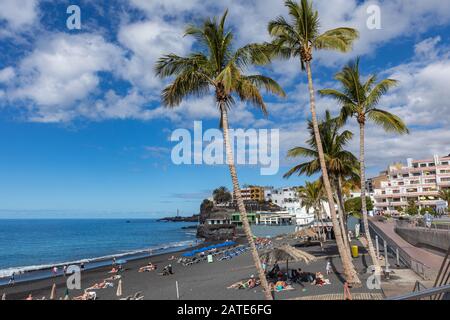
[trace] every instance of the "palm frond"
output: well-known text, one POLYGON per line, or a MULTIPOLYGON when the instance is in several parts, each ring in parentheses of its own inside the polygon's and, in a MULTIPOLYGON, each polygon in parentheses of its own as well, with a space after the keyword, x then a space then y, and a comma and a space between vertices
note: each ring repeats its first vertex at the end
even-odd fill
POLYGON ((384 79, 376 84, 370 92, 365 102, 366 106, 368 109, 378 104, 382 96, 387 93, 390 89, 398 85, 398 81, 393 79, 384 79))
POLYGON ((359 33, 356 29, 350 28, 346 28, 342 27, 330 30, 329 30, 320 35, 314 40, 313 44, 316 49, 335 50, 342 52, 347 52, 352 49, 352 45, 354 41, 359 37, 359 33))
POLYGON ((401 134, 408 134, 409 130, 403 121, 397 116, 387 111, 378 109, 372 109, 367 112, 367 117, 376 124, 383 127, 385 131, 390 132, 395 132, 401 134))

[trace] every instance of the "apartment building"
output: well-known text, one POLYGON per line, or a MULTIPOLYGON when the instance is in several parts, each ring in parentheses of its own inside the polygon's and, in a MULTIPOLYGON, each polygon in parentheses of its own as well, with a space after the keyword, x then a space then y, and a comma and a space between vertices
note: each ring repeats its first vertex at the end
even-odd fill
MULTIPOLYGON (((264 201, 264 188, 259 186, 248 186, 250 187, 240 189, 241 193, 241 194, 244 201, 251 201, 260 202, 264 201)), ((234 195, 233 193, 233 198, 235 199, 234 195)))
POLYGON ((406 166, 402 164, 395 164, 388 167, 387 174, 387 179, 379 182, 379 187, 374 189, 375 206, 375 210, 379 212, 397 213, 399 208, 405 209, 408 205, 408 201, 414 201, 420 209, 427 207, 431 208, 437 211, 445 210, 446 203, 438 198, 439 189, 450 188, 450 155, 441 157, 435 154, 432 158, 420 160, 407 159, 406 166))
POLYGON ((286 188, 273 189, 275 188, 266 189, 264 195, 265 193, 265 200, 271 202, 279 207, 287 213, 291 214, 296 216, 296 225, 306 225, 314 221, 314 214, 311 212, 307 212, 305 208, 302 205, 297 193, 296 188, 290 187, 284 187, 286 188))

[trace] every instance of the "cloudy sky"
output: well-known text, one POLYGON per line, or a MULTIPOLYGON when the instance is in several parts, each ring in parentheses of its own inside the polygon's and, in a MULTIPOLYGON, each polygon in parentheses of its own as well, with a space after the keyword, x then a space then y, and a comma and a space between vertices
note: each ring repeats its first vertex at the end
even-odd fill
MULTIPOLYGON (((59 212, 83 212, 83 216, 95 216, 96 212, 136 215, 143 212, 152 216, 172 214, 178 209, 185 215, 197 212, 200 201, 218 185, 231 186, 227 166, 175 166, 169 155, 174 144, 169 138, 175 128, 193 129, 193 120, 203 120, 203 128, 218 128, 218 113, 212 97, 186 100, 178 109, 168 110, 160 105, 160 92, 166 83, 156 78, 152 70, 156 59, 167 52, 185 55, 196 48, 194 40, 183 36, 185 26, 222 13, 229 8, 228 26, 235 34, 235 47, 268 40, 267 22, 279 15, 287 15, 282 1, 272 0, 234 1, 182 0, 50 1, 45 0, 0 0, 0 209, 4 217, 31 210, 59 212), (81 30, 69 30, 66 25, 68 6, 73 4, 81 7, 81 30)), ((387 1, 315 0, 315 6, 320 12, 322 30, 345 25, 358 28, 360 36, 351 53, 318 52, 312 64, 316 89, 336 86, 332 76, 349 60, 360 55, 363 75, 376 74, 400 80, 400 85, 381 100, 380 106, 401 116, 412 130, 409 136, 390 135, 371 125, 367 130, 367 155, 368 175, 374 175, 392 162, 450 153, 450 49, 450 1, 394 0, 387 1), (367 28, 371 4, 380 7, 381 29, 367 28)), ((293 163, 285 159, 286 149, 304 144, 309 107, 305 76, 300 70, 298 61, 275 61, 264 68, 248 71, 267 74, 278 80, 289 96, 283 99, 266 96, 270 115, 266 118, 250 106, 239 104, 230 113, 231 127, 280 129, 280 170, 276 176, 261 176, 259 168, 254 166, 238 166, 241 183, 281 186, 301 184, 306 177, 283 179, 282 175, 293 163)), ((335 113, 340 109, 332 100, 318 98, 319 116, 327 109, 335 113)), ((356 139, 348 146, 351 151, 358 152, 356 139)), ((356 132, 356 124, 350 121, 348 128, 356 132)))

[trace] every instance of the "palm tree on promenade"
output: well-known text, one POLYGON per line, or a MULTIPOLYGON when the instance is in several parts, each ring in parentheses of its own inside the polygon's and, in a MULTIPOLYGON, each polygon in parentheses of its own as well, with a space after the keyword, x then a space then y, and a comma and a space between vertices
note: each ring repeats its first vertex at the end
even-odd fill
POLYGON ((361 285, 350 256, 345 247, 343 236, 340 230, 334 205, 334 200, 330 182, 325 162, 322 144, 320 137, 316 113, 315 99, 315 95, 312 77, 311 62, 313 58, 313 50, 334 50, 345 52, 350 50, 354 41, 358 36, 358 30, 351 28, 346 28, 342 27, 326 31, 322 33, 319 32, 320 26, 318 12, 313 9, 312 1, 306 0, 302 0, 298 3, 291 0, 286 0, 285 5, 289 11, 289 22, 282 15, 269 23, 268 30, 272 38, 272 42, 267 45, 273 55, 286 59, 293 57, 299 59, 302 70, 306 70, 308 80, 308 84, 310 99, 310 108, 315 137, 319 155, 319 160, 325 189, 336 239, 337 246, 342 260, 345 275, 347 282, 351 285, 361 285))
MULTIPOLYGON (((342 180, 348 178, 354 179, 359 177, 357 171, 359 166, 357 158, 349 151, 345 150, 345 146, 353 137, 353 133, 347 130, 340 132, 342 126, 340 118, 332 118, 328 109, 325 114, 325 119, 319 123, 319 131, 326 163, 327 170, 332 181, 332 186, 338 207, 341 231, 343 235, 347 235, 345 224, 346 223, 345 214, 345 208, 343 202, 342 180)), ((295 166, 286 173, 283 177, 287 178, 294 174, 311 176, 320 173, 320 166, 318 149, 314 135, 314 129, 310 120, 308 125, 310 137, 306 142, 309 147, 296 147, 288 151, 288 157, 293 158, 311 158, 311 160, 301 163, 295 166)), ((343 236, 344 246, 349 252, 350 248, 347 236, 343 236)))
POLYGON ((341 91, 334 89, 325 89, 318 92, 323 96, 327 96, 333 98, 342 105, 341 114, 341 120, 344 124, 349 117, 354 117, 359 125, 360 145, 360 153, 359 158, 360 168, 361 202, 364 228, 366 235, 369 251, 373 264, 378 272, 381 270, 373 245, 368 224, 366 198, 365 169, 365 124, 369 121, 381 127, 387 132, 395 132, 401 134, 405 134, 409 133, 408 129, 402 120, 397 116, 387 111, 377 108, 382 96, 399 83, 393 79, 384 79, 377 82, 377 75, 372 75, 364 82, 362 82, 359 69, 359 58, 345 65, 342 71, 336 74, 335 78, 340 84, 342 88, 341 91))
POLYGON ((227 162, 245 234, 251 249, 253 260, 263 288, 266 299, 273 299, 271 294, 254 241, 241 193, 232 150, 230 143, 228 112, 235 103, 236 97, 244 102, 248 102, 267 114, 267 109, 260 91, 261 87, 268 92, 281 96, 285 96, 283 89, 271 78, 261 75, 244 75, 244 70, 247 66, 265 64, 269 62, 269 58, 259 45, 250 44, 235 50, 233 48, 233 33, 225 28, 225 23, 227 15, 227 10, 220 19, 206 19, 201 26, 188 26, 184 35, 195 37, 198 50, 185 57, 181 57, 174 54, 169 54, 160 58, 155 67, 156 74, 162 78, 175 76, 174 81, 162 91, 162 102, 166 107, 171 108, 178 106, 183 100, 191 96, 198 97, 204 96, 213 91, 220 116, 220 123, 223 131, 227 162))

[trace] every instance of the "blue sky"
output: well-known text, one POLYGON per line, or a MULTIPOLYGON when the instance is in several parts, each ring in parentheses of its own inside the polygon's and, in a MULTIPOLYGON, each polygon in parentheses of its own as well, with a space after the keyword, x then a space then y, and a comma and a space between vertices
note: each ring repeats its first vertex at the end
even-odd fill
MULTIPOLYGON (((218 115, 211 97, 186 101, 177 110, 166 110, 160 104, 159 94, 165 83, 154 76, 152 69, 157 58, 166 53, 187 54, 195 45, 192 39, 182 37, 184 27, 205 17, 218 15, 229 7, 229 26, 236 34, 235 45, 269 40, 266 30, 267 22, 279 15, 286 15, 282 1, 240 1, 160 0, 74 1, 0 0, 0 217, 52 217, 60 213, 73 217, 121 216, 138 217, 171 215, 178 209, 184 214, 197 213, 200 202, 216 187, 222 185, 231 186, 227 166, 173 166, 169 153, 174 144, 169 141, 170 133, 177 128, 192 129, 194 120, 203 120, 204 128, 217 128, 218 115), (68 30, 66 9, 71 3, 81 7, 81 30, 68 30)), ((363 74, 377 73, 400 80, 400 85, 381 101, 383 107, 401 116, 413 132, 408 136, 394 136, 369 125, 367 137, 368 175, 374 175, 391 162, 450 153, 450 103, 450 61, 449 57, 450 31, 450 3, 441 1, 379 1, 333 0, 314 3, 320 12, 323 29, 349 25, 359 29, 361 36, 351 53, 341 54, 326 52, 316 53, 313 66, 316 89, 335 86, 332 76, 350 59, 360 55, 363 74), (377 4, 381 10, 381 30, 367 29, 367 6, 377 4)), ((296 61, 276 61, 263 69, 252 70, 272 76, 282 84, 288 96, 285 100, 266 96, 270 114, 267 119, 249 106, 238 104, 230 113, 232 128, 280 128, 280 170, 276 176, 261 176, 258 167, 238 166, 240 183, 278 186, 303 184, 304 177, 285 179, 281 177, 293 162, 285 159, 286 150, 305 142, 309 102, 305 79, 296 61)), ((327 108, 336 113, 339 109, 331 100, 318 98, 319 115, 327 108)), ((357 153, 357 139, 348 146, 357 153)), ((355 124, 349 123, 348 128, 356 132, 355 124)))

